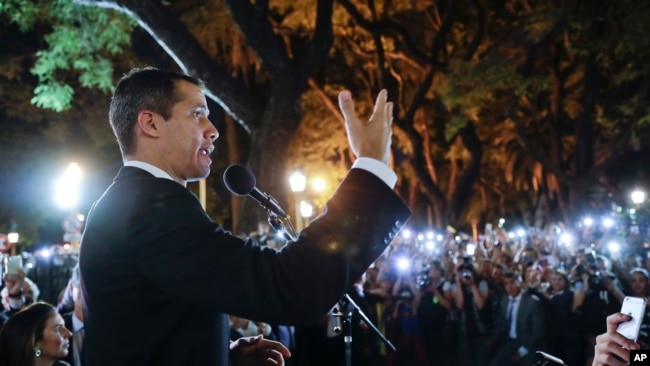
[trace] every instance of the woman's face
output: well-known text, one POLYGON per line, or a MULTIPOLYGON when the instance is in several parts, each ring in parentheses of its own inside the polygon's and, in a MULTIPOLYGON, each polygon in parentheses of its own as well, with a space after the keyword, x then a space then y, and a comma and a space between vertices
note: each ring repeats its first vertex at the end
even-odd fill
POLYGON ((550 280, 551 288, 555 291, 560 291, 565 290, 568 284, 564 276, 560 274, 554 273, 553 275, 552 273, 550 280))
POLYGON ((538 270, 536 266, 531 266, 526 269, 526 274, 525 279, 527 283, 534 283, 540 281, 540 273, 538 270))
POLYGON ((36 345, 42 352, 41 357, 53 360, 58 360, 67 356, 69 349, 69 339, 72 335, 72 332, 67 329, 61 316, 57 313, 51 313, 46 321, 41 340, 36 343, 36 345))
POLYGON ((438 279, 442 277, 442 273, 440 269, 437 267, 432 265, 429 272, 429 276, 434 279, 438 279))
POLYGON ((641 273, 633 273, 630 278, 630 282, 632 290, 634 295, 644 297, 647 290, 648 282, 645 276, 641 273))
POLYGON ((490 262, 484 261, 481 264, 479 272, 480 272, 480 274, 486 277, 490 277, 491 275, 492 270, 492 266, 490 262))

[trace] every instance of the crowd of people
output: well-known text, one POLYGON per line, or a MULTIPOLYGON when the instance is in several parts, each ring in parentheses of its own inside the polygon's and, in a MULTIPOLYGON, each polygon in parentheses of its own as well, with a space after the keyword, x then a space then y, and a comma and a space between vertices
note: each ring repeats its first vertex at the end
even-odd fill
POLYGON ((66 287, 61 292, 56 306, 39 300, 40 291, 38 285, 28 277, 22 268, 13 274, 3 273, 3 287, 0 293, 2 299, 3 309, 0 313, 0 365, 7 366, 20 366, 27 365, 40 366, 65 365, 81 366, 85 365, 83 353, 83 324, 82 301, 80 296, 78 267, 76 267, 66 287))
MULTIPOLYGON (((504 229, 476 240, 450 231, 443 236, 411 235, 406 231, 397 237, 383 254, 365 272, 348 291, 356 306, 351 311, 351 332, 331 333, 332 313, 324 314, 320 323, 308 326, 291 326, 261 322, 230 315, 231 341, 251 337, 275 340, 291 351, 292 357, 285 360, 288 365, 343 365, 346 361, 344 335, 351 335, 352 365, 495 365, 533 365, 539 360, 538 350, 562 359, 566 365, 593 365, 597 335, 607 340, 607 317, 618 312, 625 296, 646 297, 650 294, 650 258, 645 247, 622 246, 617 250, 607 247, 608 239, 586 229, 571 243, 561 242, 553 229, 547 231, 529 230, 525 236, 508 236, 504 229), (382 342, 377 332, 385 336, 395 349, 382 342), (365 316, 372 324, 368 326, 360 315, 365 316)), ((2 329, 0 333, 0 365, 84 365, 82 300, 79 285, 79 267, 75 268, 55 307, 39 301, 39 287, 21 271, 15 276, 4 275, 1 296, 4 309, 0 314, 2 329)), ((281 249, 282 239, 264 230, 251 235, 262 246, 269 245, 275 250, 281 249)), ((637 343, 641 349, 650 349, 650 311, 646 311, 637 343)))
MULTIPOLYGON (((533 365, 539 360, 538 350, 561 359, 568 365, 592 365, 597 336, 607 332, 607 317, 620 311, 624 296, 647 297, 650 293, 650 258, 643 243, 622 240, 616 228, 606 230, 583 226, 570 237, 555 224, 546 230, 530 229, 518 234, 509 233, 502 229, 487 232, 476 240, 467 235, 451 232, 435 235, 410 235, 406 230, 363 275, 361 283, 362 291, 350 290, 361 295, 357 302, 368 316, 397 348, 395 352, 386 347, 373 332, 366 327, 357 333, 357 346, 353 347, 356 364, 371 365, 533 365)), ((326 339, 327 316, 319 330, 296 328, 297 344, 310 344, 319 337, 323 344, 333 344, 326 357, 321 354, 323 347, 292 351, 294 364, 307 365, 343 364, 344 344, 342 337, 326 339)), ((638 341, 640 349, 650 349, 650 311, 646 311, 638 341)), ((275 246, 279 240, 264 233, 259 237, 275 246)))
MULTIPOLYGON (((81 243, 79 263, 56 307, 38 301, 38 289, 21 273, 4 276, 7 300, 0 337, 0 366, 105 365, 285 365, 378 365, 532 365, 539 350, 545 350, 572 365, 607 365, 621 355, 615 345, 633 346, 615 335, 615 318, 606 316, 617 312, 624 295, 646 296, 648 289, 647 259, 631 246, 623 257, 602 246, 605 239, 588 230, 572 244, 534 230, 512 238, 503 230, 488 230, 480 240, 450 231, 439 239, 427 236, 411 238, 397 235, 412 213, 394 190, 398 176, 389 168, 393 107, 385 89, 379 92, 369 120, 358 119, 350 92, 340 91, 339 100, 351 151, 357 158, 323 211, 293 242, 277 250, 229 232, 209 218, 196 196, 186 189, 186 183, 209 176, 213 144, 220 134, 209 119, 203 81, 183 74, 152 68, 131 69, 116 86, 108 116, 122 154, 124 165, 88 214, 81 243)), ((649 346, 647 321, 639 339, 640 347, 649 346)))

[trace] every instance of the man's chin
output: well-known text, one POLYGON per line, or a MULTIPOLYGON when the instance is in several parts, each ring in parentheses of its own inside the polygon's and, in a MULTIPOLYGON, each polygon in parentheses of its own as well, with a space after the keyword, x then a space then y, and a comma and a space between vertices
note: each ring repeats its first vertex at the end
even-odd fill
POLYGON ((202 172, 198 174, 197 173, 195 177, 189 178, 188 177, 187 182, 194 182, 202 180, 207 178, 210 174, 210 170, 209 169, 205 172, 202 172))

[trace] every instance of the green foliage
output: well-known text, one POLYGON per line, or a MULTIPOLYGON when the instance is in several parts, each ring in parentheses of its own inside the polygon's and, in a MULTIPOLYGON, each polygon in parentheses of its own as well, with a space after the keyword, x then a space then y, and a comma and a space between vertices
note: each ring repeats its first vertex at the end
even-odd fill
POLYGON ((52 109, 57 112, 61 112, 68 108, 74 94, 74 91, 71 86, 59 83, 53 80, 49 80, 48 82, 39 84, 34 90, 35 96, 31 99, 31 103, 39 107, 52 109))
POLYGON ((22 32, 25 32, 31 29, 37 17, 41 10, 41 5, 34 4, 33 0, 3 0, 0 4, 0 15, 7 16, 10 22, 17 24, 22 32))
POLYGON ((135 24, 133 20, 120 13, 102 8, 79 5, 70 0, 46 1, 22 1, 17 0, 3 3, 0 13, 8 17, 9 21, 18 24, 21 30, 26 31, 36 24, 45 24, 51 26, 52 31, 44 37, 48 47, 37 52, 32 73, 38 77, 39 84, 34 91, 33 103, 40 107, 60 111, 70 108, 74 92, 71 76, 76 75, 79 83, 84 87, 92 88, 96 87, 105 92, 110 92, 113 84, 113 69, 110 57, 121 53, 122 49, 130 45, 130 34, 135 24))

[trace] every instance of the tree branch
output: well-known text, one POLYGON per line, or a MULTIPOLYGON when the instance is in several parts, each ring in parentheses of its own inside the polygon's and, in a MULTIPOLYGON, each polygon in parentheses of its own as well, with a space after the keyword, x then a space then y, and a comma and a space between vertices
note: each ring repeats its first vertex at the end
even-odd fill
POLYGON ((307 45, 305 55, 300 62, 302 71, 302 76, 303 80, 309 79, 312 74, 321 66, 326 59, 334 39, 332 25, 333 0, 319 0, 317 6, 317 10, 315 30, 313 38, 307 45))
POLYGON ((533 67, 536 60, 541 54, 544 49, 554 42, 557 37, 563 32, 566 27, 568 22, 564 13, 549 32, 545 36, 544 38, 534 45, 531 48, 527 53, 526 60, 522 72, 522 77, 529 77, 532 73, 533 67))
POLYGON ((398 24, 388 20, 379 20, 374 22, 365 19, 362 14, 358 11, 352 3, 347 0, 337 0, 346 10, 358 25, 370 33, 382 30, 389 34, 393 35, 404 46, 406 50, 412 54, 414 59, 418 60, 422 64, 430 64, 434 61, 433 58, 421 51, 414 40, 410 36, 405 28, 398 24))
POLYGON ((250 46, 259 58, 265 69, 271 78, 277 80, 282 80, 282 76, 295 70, 295 66, 289 57, 286 49, 280 37, 277 36, 268 18, 268 1, 256 1, 254 5, 248 0, 226 0, 227 5, 234 20, 250 46))
POLYGON ((334 114, 341 123, 344 123, 344 118, 339 109, 332 101, 325 91, 319 86, 313 78, 308 78, 308 84, 312 89, 318 93, 326 107, 334 114))
POLYGON ((477 135, 473 122, 468 122, 466 126, 459 131, 459 137, 469 152, 471 157, 459 176, 448 208, 451 215, 447 215, 454 223, 462 210, 470 198, 470 193, 473 185, 476 181, 479 175, 483 152, 482 143, 477 135))
POLYGON ((513 94, 511 97, 513 101, 511 103, 506 113, 506 117, 512 120, 515 124, 515 132, 519 143, 529 155, 542 164, 547 169, 554 174, 555 174, 558 179, 564 183, 569 184, 573 183, 573 178, 567 175, 562 171, 549 159, 531 144, 525 135, 521 120, 516 113, 516 109, 518 104, 518 100, 517 96, 513 94))
POLYGON ((466 52, 465 60, 468 61, 472 59, 485 34, 485 22, 486 14, 485 10, 478 0, 472 0, 471 2, 476 9, 478 22, 477 23, 477 29, 476 34, 474 38, 468 47, 467 54, 466 52))
POLYGON ((257 121, 260 120, 262 105, 250 92, 245 85, 230 75, 225 68, 213 62, 192 34, 187 30, 186 26, 173 16, 157 1, 129 0, 107 1, 79 0, 72 0, 79 4, 113 9, 124 13, 136 20, 167 53, 177 64, 183 72, 201 78, 206 84, 206 96, 218 103, 223 109, 235 118, 238 122, 249 134, 253 132, 257 121))

